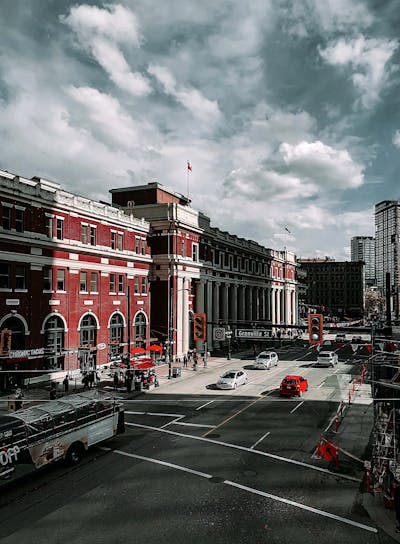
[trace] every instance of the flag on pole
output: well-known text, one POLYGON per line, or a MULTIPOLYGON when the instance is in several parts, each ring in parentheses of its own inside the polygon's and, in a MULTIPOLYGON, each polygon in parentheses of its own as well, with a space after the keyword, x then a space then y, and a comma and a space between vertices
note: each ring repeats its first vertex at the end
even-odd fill
POLYGON ((187 168, 188 172, 191 171, 192 171, 192 167, 189 161, 187 161, 187 168))

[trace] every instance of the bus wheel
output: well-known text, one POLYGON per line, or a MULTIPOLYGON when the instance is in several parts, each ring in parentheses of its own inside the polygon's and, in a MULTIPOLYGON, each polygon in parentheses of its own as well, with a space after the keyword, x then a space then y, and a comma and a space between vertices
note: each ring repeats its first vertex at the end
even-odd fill
POLYGON ((80 442, 74 442, 69 448, 66 455, 66 461, 68 465, 74 465, 78 464, 81 460, 83 456, 84 452, 84 447, 82 443, 80 442))

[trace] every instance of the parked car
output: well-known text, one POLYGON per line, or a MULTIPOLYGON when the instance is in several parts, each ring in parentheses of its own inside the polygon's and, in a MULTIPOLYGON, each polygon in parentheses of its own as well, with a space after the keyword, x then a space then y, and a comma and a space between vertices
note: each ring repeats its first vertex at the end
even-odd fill
POLYGON ((302 376, 292 375, 287 375, 282 381, 280 387, 280 395, 295 396, 302 396, 302 394, 308 390, 308 380, 302 376))
POLYGON ((361 343, 362 341, 362 337, 359 335, 354 335, 352 338, 351 342, 354 343, 361 343))
POLYGON ((217 384, 217 388, 222 389, 235 389, 239 386, 247 383, 248 379, 246 372, 239 370, 228 370, 218 379, 217 384))
POLYGON ((338 333, 335 338, 336 343, 337 342, 341 342, 346 341, 346 334, 342 333, 338 333))
POLYGON ((275 352, 269 351, 265 351, 263 352, 262 352, 257 356, 253 365, 254 370, 255 369, 269 369, 273 366, 277 366, 278 364, 278 356, 275 352))
POLYGON ((338 364, 338 355, 333 351, 320 351, 317 357, 317 361, 318 365, 323 366, 333 367, 336 364, 338 364))

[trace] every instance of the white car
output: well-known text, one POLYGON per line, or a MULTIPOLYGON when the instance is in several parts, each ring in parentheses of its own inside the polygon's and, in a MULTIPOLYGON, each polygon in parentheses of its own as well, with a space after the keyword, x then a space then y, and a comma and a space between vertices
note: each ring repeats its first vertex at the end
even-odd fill
POLYGON ((246 372, 239 370, 228 370, 218 379, 217 384, 217 388, 222 389, 236 389, 238 385, 243 385, 247 383, 248 379, 246 372))
POLYGON ((328 366, 332 367, 336 364, 338 364, 338 355, 333 351, 320 351, 317 357, 317 364, 320 366, 328 366))
POLYGON ((256 358, 254 363, 253 364, 253 368, 256 369, 268 369, 268 370, 273 366, 277 366, 278 364, 278 356, 275 352, 265 351, 266 352, 261 352, 256 358))

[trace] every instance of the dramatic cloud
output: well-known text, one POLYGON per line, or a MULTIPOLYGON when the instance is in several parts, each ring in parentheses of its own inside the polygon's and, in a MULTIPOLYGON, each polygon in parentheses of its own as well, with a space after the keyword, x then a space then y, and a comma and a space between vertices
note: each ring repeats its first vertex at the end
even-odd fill
POLYGON ((392 140, 392 142, 395 147, 400 148, 400 130, 397 130, 394 134, 392 140))
POLYGON ((296 145, 291 145, 284 142, 280 147, 280 151, 284 162, 293 171, 325 188, 333 188, 337 189, 356 188, 362 185, 363 179, 362 166, 353 161, 347 150, 336 150, 318 141, 310 143, 303 141, 296 145))
POLYGON ((361 94, 360 101, 363 107, 372 107, 379 99, 379 95, 386 82, 390 73, 390 68, 386 65, 393 55, 399 43, 394 40, 366 38, 362 35, 354 39, 347 40, 343 38, 331 43, 324 49, 320 48, 319 51, 322 58, 329 64, 335 66, 349 66, 353 71, 351 78, 354 85, 361 94))
POLYGON ((217 102, 209 100, 205 97, 196 89, 179 86, 170 72, 165 67, 153 65, 148 67, 148 72, 156 78, 162 85, 165 93, 173 97, 192 114, 200 120, 210 124, 214 124, 220 120, 221 114, 217 102))
POLYGON ((61 19, 74 30, 82 46, 86 48, 103 68, 116 85, 134 95, 143 96, 152 91, 146 78, 140 73, 132 71, 117 44, 124 44, 136 47, 140 47, 140 36, 136 16, 129 10, 120 5, 110 6, 108 10, 86 5, 72 8, 69 15, 61 19))

